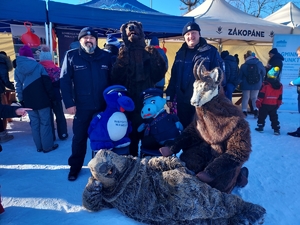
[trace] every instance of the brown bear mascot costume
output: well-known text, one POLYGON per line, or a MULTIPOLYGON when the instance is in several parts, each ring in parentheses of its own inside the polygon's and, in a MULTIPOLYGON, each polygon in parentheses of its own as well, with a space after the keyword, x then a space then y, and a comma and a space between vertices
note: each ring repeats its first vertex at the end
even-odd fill
POLYGON ((129 119, 132 123, 133 132, 130 135, 131 142, 130 149, 130 154, 134 156, 138 156, 138 145, 141 138, 142 134, 137 131, 138 126, 143 122, 140 113, 143 106, 143 102, 140 96, 141 96, 142 91, 148 88, 154 87, 156 82, 160 81, 165 76, 166 70, 165 61, 157 50, 151 46, 146 46, 145 39, 141 23, 136 21, 130 21, 127 23, 122 25, 120 29, 122 36, 125 45, 120 49, 119 54, 112 70, 112 83, 122 85, 127 88, 129 96, 134 102, 136 107, 134 111, 128 115, 129 119))
POLYGON ((222 80, 223 74, 220 68, 216 68, 211 71, 207 71, 200 61, 196 61, 194 68, 194 74, 195 78, 193 94, 191 100, 191 104, 196 107, 196 112, 194 120, 183 132, 182 134, 175 139, 172 146, 159 148, 163 156, 168 156, 183 150, 180 159, 186 163, 187 168, 193 171, 200 180, 223 192, 230 193, 235 186, 244 187, 248 182, 248 169, 245 167, 241 168, 243 163, 247 161, 251 152, 251 141, 249 125, 240 109, 233 105, 231 101, 226 98, 220 86, 222 80))

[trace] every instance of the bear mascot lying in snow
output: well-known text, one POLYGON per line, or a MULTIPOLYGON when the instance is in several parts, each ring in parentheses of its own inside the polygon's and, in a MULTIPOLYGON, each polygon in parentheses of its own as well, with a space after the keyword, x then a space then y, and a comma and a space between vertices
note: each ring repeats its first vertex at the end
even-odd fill
POLYGON ((251 150, 251 141, 249 124, 244 118, 242 111, 231 103, 232 102, 225 97, 220 86, 222 79, 222 72, 220 68, 216 68, 211 71, 207 71, 200 61, 196 61, 193 72, 195 77, 193 93, 190 103, 196 107, 195 120, 175 139, 173 144, 167 147, 162 147, 160 150, 163 156, 167 156, 178 153, 181 149, 183 151, 179 158, 186 163, 187 168, 193 171, 200 180, 223 192, 230 193, 235 186, 244 187, 248 182, 248 169, 245 167, 241 168, 244 162, 248 160, 251 150))
POLYGON ((144 135, 141 141, 141 148, 157 150, 159 154, 158 148, 164 146, 167 141, 175 139, 180 133, 183 129, 183 125, 179 122, 179 118, 174 114, 168 114, 164 107, 166 103, 166 99, 163 98, 163 91, 157 88, 149 88, 142 92, 141 96, 144 105, 141 111, 141 116, 144 120, 142 124, 139 126, 138 131, 140 132, 144 131, 144 135))
POLYGON ((116 208, 129 217, 146 224, 165 225, 212 225, 223 225, 262 224, 264 220, 265 209, 261 206, 244 201, 238 196, 221 192, 202 182, 193 175, 191 173, 177 157, 149 157, 141 158, 129 156, 122 156, 108 150, 100 150, 88 165, 92 174, 83 192, 83 206, 87 209, 93 211, 98 211, 104 208, 116 208))
POLYGON ((135 110, 131 113, 128 114, 128 118, 132 123, 133 132, 130 135, 131 142, 130 149, 130 153, 134 156, 138 156, 138 145, 141 138, 142 138, 142 134, 137 131, 138 126, 143 122, 140 113, 143 106, 142 102, 140 100, 140 94, 144 90, 148 88, 154 87, 157 82, 164 78, 166 71, 166 65, 164 60, 158 51, 154 46, 146 46, 145 39, 141 23, 136 21, 130 21, 122 25, 120 29, 124 46, 120 48, 118 56, 113 66, 111 79, 113 84, 119 84, 124 86, 128 89, 129 97, 131 97, 135 104, 135 110))
POLYGON ((103 91, 103 95, 106 102, 107 106, 105 110, 94 117, 90 124, 88 131, 89 136, 90 140, 91 149, 94 150, 120 148, 128 146, 130 143, 129 134, 131 131, 131 126, 127 119, 126 115, 123 113, 126 111, 133 111, 135 106, 131 98, 127 97, 127 90, 124 86, 118 85, 110 86, 103 91))

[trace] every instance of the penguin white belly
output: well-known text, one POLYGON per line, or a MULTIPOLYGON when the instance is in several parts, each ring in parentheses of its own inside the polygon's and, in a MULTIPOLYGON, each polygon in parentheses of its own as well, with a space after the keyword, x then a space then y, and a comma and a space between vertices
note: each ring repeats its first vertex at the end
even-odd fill
POLYGON ((108 134, 111 140, 113 141, 117 141, 123 138, 125 135, 127 131, 128 126, 128 122, 126 117, 124 113, 120 112, 114 112, 108 120, 107 124, 107 128, 108 134))

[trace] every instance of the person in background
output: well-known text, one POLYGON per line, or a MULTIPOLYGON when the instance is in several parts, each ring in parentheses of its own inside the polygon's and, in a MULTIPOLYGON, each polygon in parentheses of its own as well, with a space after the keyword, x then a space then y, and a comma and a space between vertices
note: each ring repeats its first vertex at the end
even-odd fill
POLYGON ((230 55, 228 51, 222 51, 221 53, 221 57, 223 60, 225 64, 225 72, 226 82, 225 95, 231 102, 232 100, 232 94, 236 88, 239 83, 239 69, 238 64, 235 57, 231 55, 230 55))
POLYGON ((68 181, 74 181, 76 180, 83 165, 87 149, 88 129, 93 116, 102 111, 104 111, 106 106, 103 94, 104 89, 110 85, 109 78, 112 65, 112 61, 111 54, 106 51, 100 49, 97 45, 97 40, 98 36, 96 31, 89 27, 85 27, 79 32, 78 39, 81 47, 67 51, 61 69, 61 77, 60 82, 63 101, 68 113, 74 115, 73 124, 72 153, 68 160, 68 164, 70 165, 70 170, 68 176, 68 181))
POLYGON ((104 50, 110 52, 112 55, 113 64, 115 62, 117 57, 119 53, 119 49, 121 45, 117 38, 113 36, 110 33, 107 37, 106 42, 104 45, 103 51, 104 50))
MULTIPOLYGON (((289 83, 289 85, 293 86, 297 86, 298 100, 298 111, 300 114, 300 67, 299 69, 299 74, 298 78, 297 78, 289 83)), ((287 134, 294 137, 300 137, 300 127, 298 127, 296 131, 292 132, 288 132, 287 134)), ((298 58, 300 58, 300 46, 299 46, 296 51, 298 58)))
POLYGON ((258 114, 258 108, 256 107, 256 103, 257 97, 263 81, 265 74, 265 68, 262 63, 259 59, 252 55, 252 51, 248 50, 246 54, 244 55, 245 59, 245 63, 241 65, 239 72, 240 82, 241 80, 240 86, 243 95, 242 100, 242 110, 245 116, 247 116, 247 108, 249 100, 250 99, 252 103, 253 108, 254 118, 257 118, 258 114), (249 82, 247 76, 249 76, 248 71, 248 65, 256 65, 257 67, 257 71, 259 75, 259 79, 257 83, 251 84, 249 82))
POLYGON ((213 46, 207 43, 205 39, 201 37, 200 28, 198 24, 194 22, 188 22, 183 28, 182 35, 185 41, 181 47, 176 54, 173 66, 172 65, 171 76, 168 86, 166 90, 167 100, 167 104, 170 109, 173 104, 174 97, 176 96, 177 104, 177 116, 185 129, 192 122, 195 112, 195 107, 190 104, 190 100, 192 96, 193 92, 193 84, 195 80, 193 72, 193 68, 196 61, 206 59, 206 60, 203 64, 207 70, 211 70, 217 67, 223 68, 223 61, 220 56, 217 49, 213 46))
POLYGON ((234 56, 236 59, 236 61, 239 67, 239 61, 240 63, 238 54, 235 54, 234 56))
MULTIPOLYGON (((9 72, 12 71, 13 68, 12 63, 10 59, 4 51, 0 51, 0 104, 4 104, 4 102, 2 102, 2 97, 6 97, 5 94, 6 88, 10 89, 11 90, 15 90, 14 85, 9 79, 9 72)), ((8 134, 4 125, 3 119, 1 117, 0 119, 0 143, 3 143, 11 140, 15 137, 12 135, 8 134)))
POLYGON ((35 60, 32 51, 29 46, 25 45, 19 49, 19 55, 16 60, 17 64, 14 75, 16 91, 16 97, 23 107, 33 108, 28 112, 33 139, 35 143, 38 152, 42 152, 47 153, 58 148, 58 144, 55 145, 52 131, 51 120, 51 108, 50 108, 52 101, 55 101, 55 97, 50 78, 44 67, 35 60))
MULTIPOLYGON (((166 70, 168 70, 168 59, 166 53, 164 49, 160 48, 159 44, 159 40, 156 36, 152 37, 149 44, 150 46, 154 46, 158 51, 163 58, 166 64, 166 70)), ((159 89, 164 90, 165 80, 165 78, 163 78, 163 79, 156 83, 155 86, 155 87, 159 89)))
POLYGON ((263 83, 258 95, 258 97, 256 101, 256 105, 259 110, 257 125, 258 127, 254 129, 259 132, 263 132, 265 124, 265 120, 268 115, 271 122, 271 126, 274 131, 274 135, 280 135, 280 128, 279 124, 277 111, 282 103, 283 86, 277 78, 277 76, 280 72, 279 67, 275 67, 267 73, 267 79, 263 83))
POLYGON ((67 125, 66 119, 64 113, 62 105, 62 99, 60 89, 60 68, 54 64, 53 60, 52 59, 52 55, 48 46, 42 46, 39 56, 40 63, 46 70, 52 82, 52 86, 54 91, 55 97, 55 101, 52 102, 52 108, 53 114, 51 111, 51 118, 52 116, 51 122, 53 130, 53 135, 55 140, 55 131, 53 113, 54 113, 56 120, 57 133, 60 140, 65 140, 68 138, 67 125))
POLYGON ((267 73, 274 67, 279 67, 280 71, 279 75, 277 77, 278 80, 280 81, 283 64, 284 58, 278 51, 277 48, 274 48, 269 51, 269 59, 266 66, 265 65, 266 70, 266 74, 265 79, 267 79, 267 73))

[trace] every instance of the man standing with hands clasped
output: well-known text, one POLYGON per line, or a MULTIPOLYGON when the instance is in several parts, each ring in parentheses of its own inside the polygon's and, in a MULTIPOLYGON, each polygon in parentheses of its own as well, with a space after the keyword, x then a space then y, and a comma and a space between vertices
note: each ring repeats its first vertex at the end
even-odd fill
POLYGON ((177 110, 179 119, 185 129, 192 121, 193 117, 195 113, 195 107, 190 104, 190 100, 192 96, 193 92, 193 84, 195 80, 193 73, 193 68, 196 61, 206 59, 206 60, 203 64, 207 70, 211 70, 216 67, 221 67, 223 70, 223 61, 220 56, 217 49, 213 46, 207 43, 205 39, 201 37, 200 28, 198 24, 194 22, 188 22, 184 27, 182 33, 184 37, 185 42, 176 54, 173 66, 172 65, 171 76, 170 81, 166 90, 167 100, 167 105, 171 108, 176 95, 177 103, 177 110))
POLYGON ((80 47, 76 49, 69 50, 66 54, 64 60, 61 70, 61 90, 64 103, 66 108, 69 113, 74 115, 73 126, 72 153, 68 161, 70 168, 68 176, 68 181, 75 181, 83 165, 86 153, 88 133, 87 131, 93 116, 97 113, 104 110, 106 105, 103 96, 104 89, 109 86, 109 77, 112 64, 111 58, 111 54, 101 49, 97 46, 97 32, 90 27, 86 27, 81 30, 78 36, 80 47))

